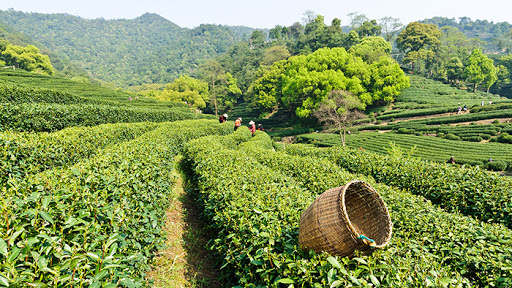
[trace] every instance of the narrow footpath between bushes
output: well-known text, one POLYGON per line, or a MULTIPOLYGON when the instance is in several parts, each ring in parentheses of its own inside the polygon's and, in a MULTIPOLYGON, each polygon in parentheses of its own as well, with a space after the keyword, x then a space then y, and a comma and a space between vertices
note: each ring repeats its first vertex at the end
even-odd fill
POLYGON ((201 212, 190 195, 189 190, 193 189, 181 167, 181 156, 175 157, 177 181, 172 194, 172 199, 169 208, 166 213, 165 227, 164 229, 167 234, 166 249, 159 252, 158 256, 155 260, 152 271, 148 272, 148 279, 153 280, 152 287, 212 287, 214 288, 223 286, 217 280, 220 272, 214 265, 215 261, 207 256, 212 254, 205 248, 209 238, 205 230, 205 223, 200 216, 201 212))

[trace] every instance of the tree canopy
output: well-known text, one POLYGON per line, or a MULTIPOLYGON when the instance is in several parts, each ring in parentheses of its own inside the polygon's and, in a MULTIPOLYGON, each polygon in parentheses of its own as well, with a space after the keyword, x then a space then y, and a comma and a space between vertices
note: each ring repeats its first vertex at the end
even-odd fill
POLYGON ((38 48, 32 45, 29 45, 25 47, 10 44, 6 39, 0 39, 0 65, 14 66, 27 71, 36 71, 50 75, 54 75, 54 70, 52 64, 51 66, 50 58, 46 55, 41 54, 38 48))
POLYGON ((309 55, 300 55, 291 57, 287 60, 279 61, 261 73, 260 77, 256 79, 251 87, 254 101, 265 111, 271 111, 279 105, 294 110, 299 117, 308 117, 331 90, 345 90, 357 96, 365 106, 379 101, 386 102, 392 101, 403 89, 409 86, 409 81, 397 63, 387 55, 372 63, 365 62, 362 58, 348 52, 343 48, 322 48, 309 55))

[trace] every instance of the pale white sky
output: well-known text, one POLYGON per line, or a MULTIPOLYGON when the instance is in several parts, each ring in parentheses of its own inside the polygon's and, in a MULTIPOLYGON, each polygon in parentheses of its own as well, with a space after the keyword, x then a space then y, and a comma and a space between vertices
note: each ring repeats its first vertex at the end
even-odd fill
POLYGON ((409 0, 289 0, 282 1, 274 0, 253 0, 249 1, 235 0, 91 0, 84 1, 70 0, 0 0, 0 10, 6 10, 12 8, 18 11, 48 13, 67 13, 85 18, 126 19, 132 19, 148 12, 156 13, 182 27, 192 28, 204 23, 211 24, 236 25, 248 26, 254 28, 271 28, 277 25, 289 26, 295 22, 300 21, 305 11, 310 10, 325 17, 326 24, 330 24, 333 18, 338 18, 342 20, 342 25, 348 25, 350 21, 346 14, 353 12, 364 14, 371 19, 377 19, 388 16, 399 18, 404 25, 410 22, 438 16, 453 18, 467 16, 474 20, 479 19, 497 22, 507 22, 512 24, 512 0, 455 0, 423 0, 419 1, 409 0))

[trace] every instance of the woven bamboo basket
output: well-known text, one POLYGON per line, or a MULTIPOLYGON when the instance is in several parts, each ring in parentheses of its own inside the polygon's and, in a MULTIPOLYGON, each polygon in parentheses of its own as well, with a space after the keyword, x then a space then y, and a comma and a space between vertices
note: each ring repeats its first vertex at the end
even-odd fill
POLYGON ((299 230, 299 243, 301 247, 319 252, 324 251, 333 255, 352 257, 356 249, 369 254, 375 248, 383 248, 390 242, 392 231, 392 224, 387 207, 376 190, 364 181, 354 180, 343 186, 331 189, 321 194, 301 215, 299 230))

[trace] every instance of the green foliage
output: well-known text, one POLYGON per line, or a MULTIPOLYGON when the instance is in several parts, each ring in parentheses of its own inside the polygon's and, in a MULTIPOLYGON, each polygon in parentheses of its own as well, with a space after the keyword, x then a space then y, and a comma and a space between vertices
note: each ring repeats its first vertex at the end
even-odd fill
POLYGON ((51 64, 49 57, 40 53, 38 48, 32 45, 29 45, 25 47, 9 44, 4 39, 4 43, 0 45, 0 59, 3 63, 2 66, 8 65, 11 66, 15 66, 21 69, 28 71, 35 71, 47 74, 52 75, 54 74, 54 70, 51 64))
POLYGON ((409 86, 408 79, 395 61, 387 57, 382 57, 376 62, 369 64, 365 62, 360 58, 348 53, 342 48, 323 48, 309 55, 292 57, 285 61, 277 62, 259 78, 255 80, 251 90, 254 98, 261 108, 271 110, 279 103, 288 108, 296 110, 296 114, 301 117, 308 117, 311 113, 331 90, 346 90, 357 96, 365 105, 380 101, 390 101, 399 94, 401 90, 409 86))
POLYGON ((137 18, 128 20, 124 19, 109 20, 101 19, 86 19, 66 14, 52 14, 26 13, 14 11, 0 11, 0 17, 4 23, 10 25, 18 31, 45 45, 50 49, 56 51, 70 59, 72 63, 84 68, 96 77, 106 82, 114 83, 118 86, 124 87, 146 83, 169 83, 179 76, 185 74, 189 74, 205 59, 212 58, 228 50, 234 44, 243 38, 227 26, 202 24, 193 29, 181 28, 175 24, 156 14, 147 13, 137 18))
POLYGON ((448 140, 452 140, 457 141, 461 140, 461 137, 458 136, 454 134, 450 133, 447 134, 443 137, 448 140))
POLYGON ((504 161, 493 161, 485 164, 485 168, 492 171, 503 171, 507 169, 508 163, 504 161))
POLYGON ((410 22, 407 26, 398 36, 396 40, 397 47, 402 51, 418 51, 422 49, 431 50, 435 50, 440 44, 440 38, 442 33, 436 25, 430 24, 425 24, 417 22, 410 22))
POLYGON ((356 56, 360 57, 367 63, 372 63, 378 60, 382 56, 389 56, 392 47, 390 43, 385 40, 381 37, 371 36, 373 37, 366 37, 361 40, 361 42, 356 45, 351 47, 348 51, 356 56))
POLYGON ((427 282, 434 286, 463 285, 475 286, 498 285, 510 282, 508 250, 511 244, 503 237, 511 232, 502 226, 489 224, 455 213, 448 213, 434 206, 425 198, 376 183, 372 178, 348 173, 339 167, 338 152, 334 149, 319 149, 286 144, 284 151, 298 156, 292 156, 273 151, 270 139, 260 132, 252 140, 247 129, 241 129, 233 135, 222 137, 206 137, 187 144, 187 155, 192 161, 192 168, 198 182, 199 194, 205 209, 204 216, 211 220, 215 238, 211 242, 210 248, 222 256, 227 279, 236 279, 238 285, 252 287, 278 287, 284 283, 300 286, 325 287, 329 286, 378 283, 378 285, 402 287, 423 286, 427 282), (312 202, 317 195, 333 187, 341 186, 353 179, 364 179, 377 189, 389 208, 394 225, 393 240, 389 247, 376 251, 370 256, 360 256, 351 260, 304 250, 298 246, 297 239, 300 213, 312 202), (223 177, 226 171, 236 171, 236 177, 223 177))
POLYGON ((512 144, 512 136, 505 132, 504 132, 502 133, 501 133, 497 139, 498 142, 503 143, 508 143, 512 144))
POLYGON ((134 287, 146 285, 145 274, 158 249, 163 247, 165 235, 162 231, 164 215, 169 203, 169 194, 175 181, 173 157, 182 150, 183 143, 199 136, 231 133, 231 125, 220 125, 214 120, 208 120, 168 123, 133 140, 115 144, 101 151, 91 159, 85 159, 70 167, 49 170, 29 177, 21 181, 12 181, 0 191, 0 213, 5 219, 0 226, 0 245, 1 281, 8 286, 28 286, 35 283, 48 286, 85 285, 89 287, 108 285, 120 285, 134 287))
POLYGON ((468 59, 468 63, 465 68, 464 73, 465 78, 467 78, 467 81, 474 84, 474 87, 473 91, 476 92, 477 85, 484 82, 484 87, 490 87, 497 79, 497 69, 493 66, 493 61, 486 56, 478 49, 474 49, 468 59))
MULTIPOLYGON (((497 222, 509 227, 511 226, 512 211, 508 208, 511 201, 512 181, 497 174, 488 172, 477 167, 456 167, 412 158, 405 161, 403 159, 350 148, 343 149, 340 145, 314 153, 336 161, 337 164, 353 173, 360 173, 374 177, 378 181, 391 186, 411 191, 411 193, 423 196, 448 211, 459 211, 466 215, 470 215, 481 220, 497 222)), ((419 145, 416 150, 422 149, 419 145)))
POLYGON ((45 170, 69 166, 82 160, 94 156, 98 150, 119 142, 128 141, 156 128, 158 125, 154 123, 142 122, 141 123, 119 124, 108 124, 91 127, 69 128, 53 133, 21 133, 10 131, 0 133, 0 168, 0 184, 5 185, 9 179, 22 179, 28 175, 32 175, 45 170))
POLYGON ((199 108, 206 108, 206 103, 210 100, 208 88, 208 83, 202 81, 197 79, 192 78, 186 75, 180 77, 171 83, 167 84, 162 92, 158 93, 157 91, 155 94, 155 98, 159 100, 169 101, 176 102, 184 102, 189 103, 193 106, 199 108))

